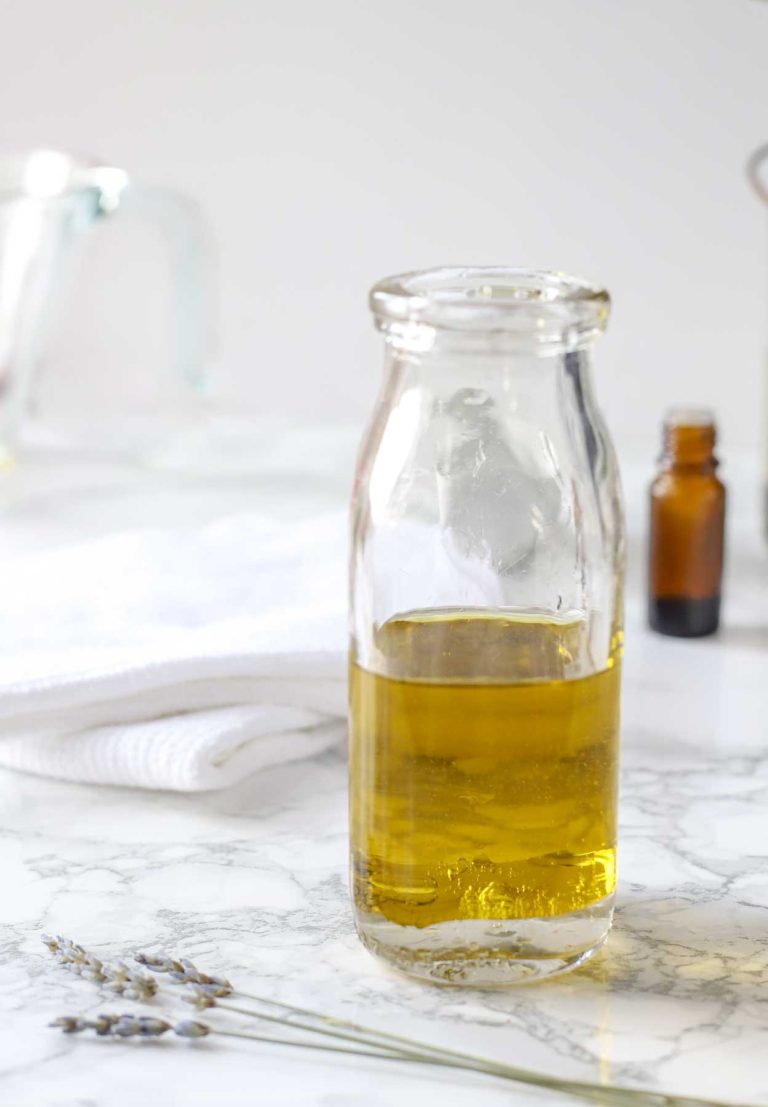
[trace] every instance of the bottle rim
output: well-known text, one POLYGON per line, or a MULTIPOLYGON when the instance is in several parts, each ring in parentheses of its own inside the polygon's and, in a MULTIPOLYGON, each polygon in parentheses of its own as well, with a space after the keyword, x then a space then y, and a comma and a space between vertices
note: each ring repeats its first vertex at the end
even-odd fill
POLYGON ((370 291, 369 304, 377 325, 384 331, 420 324, 438 330, 500 333, 526 340, 535 346, 577 348, 605 331, 610 311, 610 297, 606 289, 583 278, 555 271, 498 266, 490 267, 447 266, 393 275, 377 282, 370 291))
POLYGON ((715 415, 712 409, 705 407, 677 405, 667 409, 664 415, 664 426, 668 428, 715 429, 716 425, 715 415))

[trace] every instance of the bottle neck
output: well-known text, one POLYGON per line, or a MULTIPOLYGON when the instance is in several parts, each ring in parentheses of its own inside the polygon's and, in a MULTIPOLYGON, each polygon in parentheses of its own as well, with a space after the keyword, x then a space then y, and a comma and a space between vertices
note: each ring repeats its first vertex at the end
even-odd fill
POLYGON ((407 410, 415 414, 418 407, 424 420, 440 418, 443 430, 454 424, 455 433, 484 440, 491 435, 491 424, 497 424, 497 434, 517 442, 521 449, 525 436, 541 440, 587 437, 590 462, 596 453, 593 424, 598 420, 592 392, 589 350, 546 356, 487 348, 470 351, 442 346, 421 352, 388 347, 382 401, 389 405, 400 402, 402 395, 408 394, 407 410))
POLYGON ((705 472, 714 472, 718 464, 714 451, 716 440, 716 431, 713 423, 693 424, 667 422, 664 427, 661 463, 664 469, 684 469, 705 472))
POLYGON ((385 372, 399 371, 421 379, 425 385, 433 384, 438 391, 446 383, 457 378, 464 381, 484 378, 513 380, 531 378, 554 379, 563 372, 569 376, 589 372, 591 361, 591 344, 586 343, 577 349, 552 349, 545 352, 502 334, 486 333, 472 334, 428 331, 418 326, 408 336, 408 342, 390 332, 386 335, 385 372))

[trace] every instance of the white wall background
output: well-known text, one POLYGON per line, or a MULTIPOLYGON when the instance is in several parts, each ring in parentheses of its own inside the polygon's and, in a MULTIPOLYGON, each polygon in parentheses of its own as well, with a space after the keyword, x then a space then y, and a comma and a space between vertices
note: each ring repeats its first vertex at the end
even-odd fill
MULTIPOLYGON (((712 404, 719 414, 726 451, 761 440, 767 272, 765 216, 745 184, 743 165, 750 150, 768 137, 768 2, 762 0, 483 0, 277 0, 5 0, 0 13, 0 148, 48 144, 95 152, 150 181, 188 190, 208 212, 218 246, 220 294, 219 389, 256 409, 360 419, 370 406, 378 377, 379 352, 364 303, 368 285, 386 273, 443 263, 502 263, 570 269, 606 283, 615 297, 614 322, 599 352, 598 387, 608 418, 620 443, 655 439, 661 412, 673 400, 712 404)), ((52 368, 65 381, 128 379, 163 357, 163 255, 149 234, 127 222, 100 231, 79 289, 63 320, 52 368)))

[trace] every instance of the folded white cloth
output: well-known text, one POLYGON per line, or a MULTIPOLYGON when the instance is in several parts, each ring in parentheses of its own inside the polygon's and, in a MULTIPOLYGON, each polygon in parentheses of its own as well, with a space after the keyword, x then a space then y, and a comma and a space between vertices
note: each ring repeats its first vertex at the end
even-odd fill
POLYGON ((247 513, 231 516, 199 530, 155 528, 122 533, 40 553, 2 559, 0 575, 0 765, 76 780, 164 789, 197 790, 222 787, 261 767, 310 755, 340 740, 344 732, 346 620, 346 517, 339 511, 295 524, 247 513))

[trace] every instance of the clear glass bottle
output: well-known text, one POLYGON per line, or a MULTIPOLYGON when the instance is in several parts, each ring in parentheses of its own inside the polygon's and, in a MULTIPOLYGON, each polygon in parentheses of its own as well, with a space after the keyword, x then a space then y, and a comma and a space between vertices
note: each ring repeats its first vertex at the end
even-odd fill
POLYGON ((561 274, 508 269, 448 268, 394 277, 374 286, 369 303, 386 343, 386 379, 360 454, 354 494, 351 575, 350 775, 351 881, 358 933, 367 948, 402 970, 432 981, 492 986, 549 975, 582 963, 600 947, 610 928, 616 869, 617 768, 624 545, 619 479, 611 445, 593 396, 588 351, 607 323, 610 299, 604 290, 561 274))

